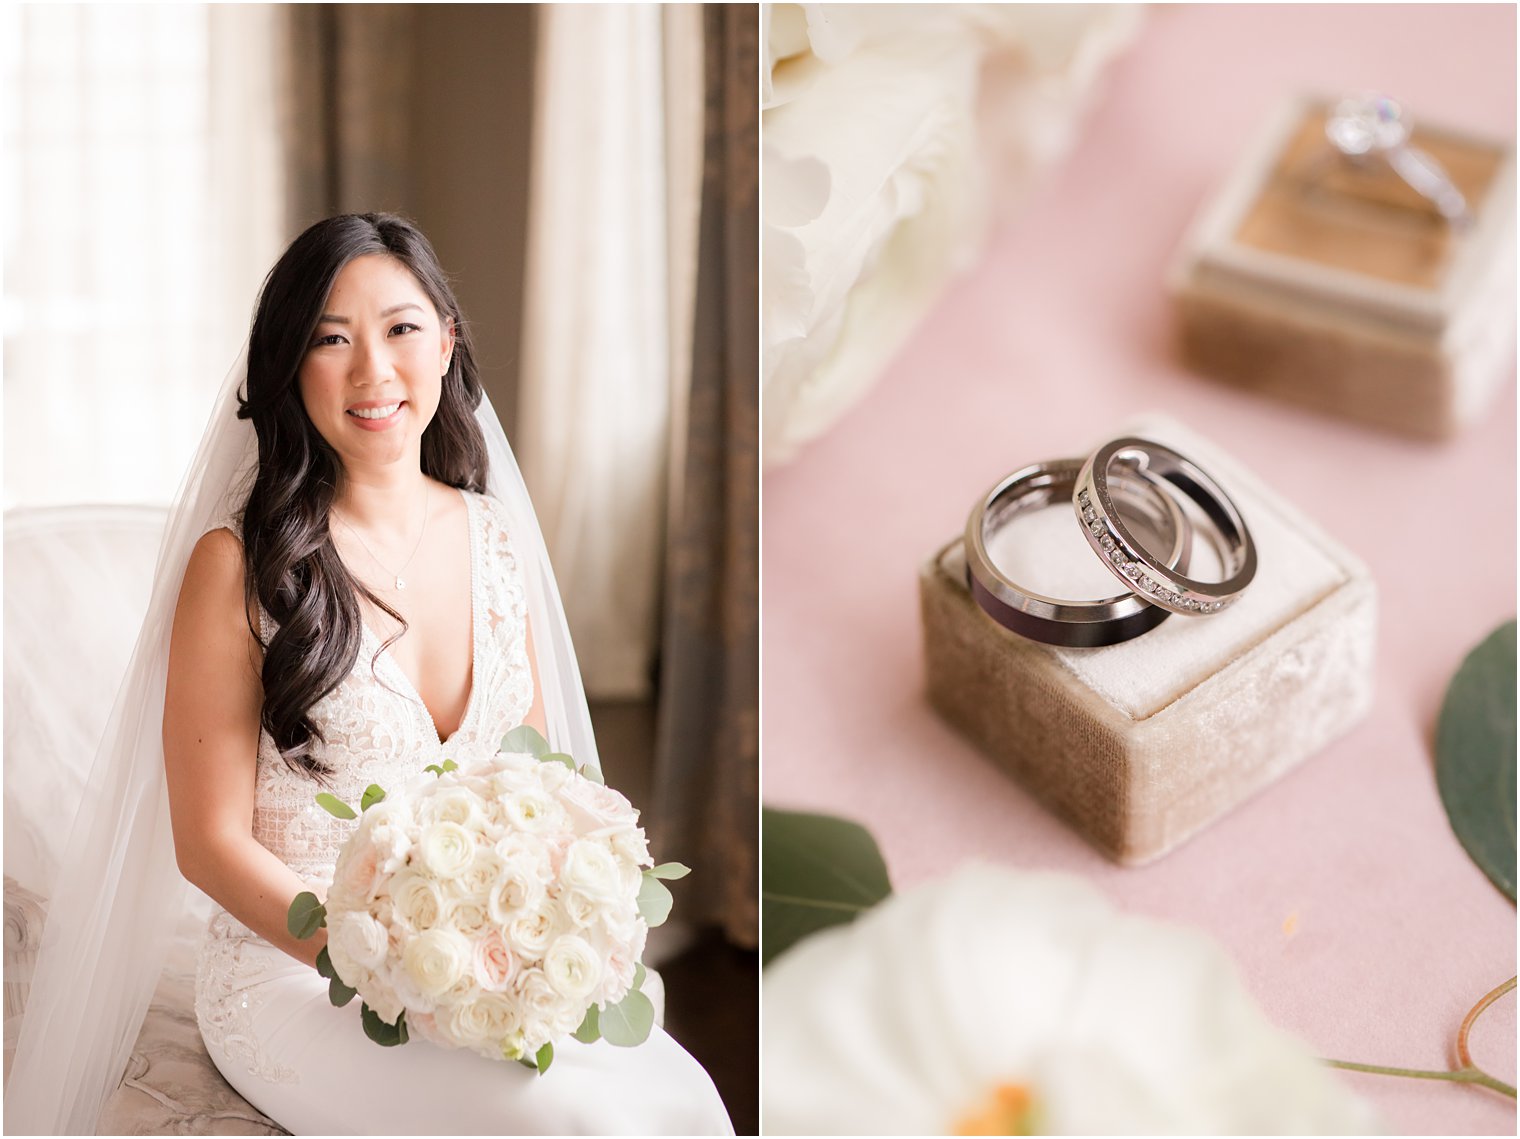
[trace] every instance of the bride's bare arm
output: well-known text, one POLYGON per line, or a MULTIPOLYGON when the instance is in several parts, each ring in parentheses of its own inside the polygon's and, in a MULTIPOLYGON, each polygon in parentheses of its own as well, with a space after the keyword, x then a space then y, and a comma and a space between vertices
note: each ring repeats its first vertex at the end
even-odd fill
POLYGON ((300 941, 289 935, 285 918, 292 899, 306 887, 299 876, 252 837, 256 763, 262 699, 260 649, 248 625, 243 589, 243 563, 240 542, 229 530, 219 529, 204 535, 193 550, 178 601, 172 631, 163 725, 163 742, 177 863, 183 875, 256 933, 298 959, 311 965, 326 942, 326 930, 300 941))
POLYGON ((548 732, 544 705, 534 646, 531 623, 525 624, 525 643, 532 679, 534 695, 532 704, 524 719, 524 723, 534 728, 547 737, 548 732))

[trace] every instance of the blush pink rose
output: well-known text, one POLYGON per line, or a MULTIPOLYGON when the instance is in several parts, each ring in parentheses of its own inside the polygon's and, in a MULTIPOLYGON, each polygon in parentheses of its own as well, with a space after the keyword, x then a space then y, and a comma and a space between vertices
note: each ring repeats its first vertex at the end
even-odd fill
POLYGON ((473 970, 479 986, 486 991, 501 992, 509 988, 517 972, 518 963, 499 930, 492 930, 476 942, 473 960, 473 970))

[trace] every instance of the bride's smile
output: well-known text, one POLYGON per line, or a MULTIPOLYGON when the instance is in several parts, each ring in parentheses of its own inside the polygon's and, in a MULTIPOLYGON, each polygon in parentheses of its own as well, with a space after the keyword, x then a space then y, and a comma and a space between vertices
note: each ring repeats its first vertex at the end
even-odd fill
POLYGON ((337 453, 347 470, 391 464, 410 458, 407 469, 415 470, 422 436, 439 406, 442 374, 446 373, 455 342, 451 322, 442 321, 412 273, 392 257, 374 254, 353 258, 337 275, 298 371, 303 406, 318 432, 337 453))

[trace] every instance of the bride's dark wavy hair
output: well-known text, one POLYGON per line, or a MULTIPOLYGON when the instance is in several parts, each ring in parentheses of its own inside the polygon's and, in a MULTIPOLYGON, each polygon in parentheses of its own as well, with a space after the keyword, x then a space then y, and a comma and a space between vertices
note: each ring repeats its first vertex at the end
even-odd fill
POLYGON ((340 459, 306 415, 297 377, 337 274, 354 258, 374 254, 392 257, 412 273, 442 319, 453 318, 455 343, 437 411, 421 439, 421 471, 442 483, 479 492, 485 491, 488 460, 484 438, 473 413, 483 397, 468 330, 454 294, 429 242, 414 224, 396 215, 370 213, 335 216, 312 225, 293 242, 265 278, 251 330, 245 396, 239 398, 238 418, 251 419, 257 435, 258 468, 241 521, 247 602, 258 601, 279 626, 264 648, 262 723, 291 769, 321 781, 332 772, 314 751, 322 733, 309 715, 312 706, 337 687, 355 664, 361 643, 360 593, 403 625, 398 637, 407 627, 400 615, 349 573, 330 538, 329 515, 343 475, 340 459))

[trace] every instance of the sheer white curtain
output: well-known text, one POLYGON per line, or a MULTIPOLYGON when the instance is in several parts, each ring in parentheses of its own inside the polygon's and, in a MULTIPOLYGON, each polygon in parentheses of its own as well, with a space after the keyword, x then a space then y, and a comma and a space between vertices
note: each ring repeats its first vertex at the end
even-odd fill
POLYGON ((71 502, 166 502, 172 497, 222 378, 240 348, 257 286, 283 241, 283 181, 275 85, 282 14, 276 5, 8 5, 4 18, 4 290, 5 506, 71 502))
POLYGON ((700 68, 666 45, 686 27, 701 32, 696 11, 685 7, 548 5, 540 9, 518 444, 523 466, 554 561, 588 692, 599 697, 626 698, 647 695, 657 638, 672 414, 680 412, 690 327, 702 106, 700 68))

